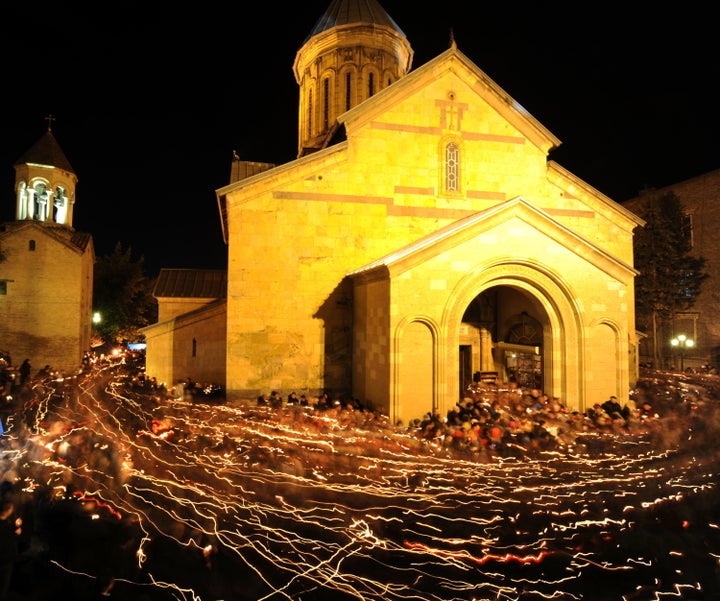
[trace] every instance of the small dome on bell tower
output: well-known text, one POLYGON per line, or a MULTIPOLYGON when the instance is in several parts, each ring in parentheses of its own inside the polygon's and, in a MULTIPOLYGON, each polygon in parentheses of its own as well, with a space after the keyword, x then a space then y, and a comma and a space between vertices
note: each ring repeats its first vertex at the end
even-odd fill
POLYGON ((46 118, 48 122, 47 130, 34 145, 27 150, 14 164, 16 205, 15 217, 16 221, 31 220, 69 226, 73 226, 73 211, 75 200, 75 192, 78 179, 70 163, 53 134, 51 125, 54 119, 51 115, 46 118))

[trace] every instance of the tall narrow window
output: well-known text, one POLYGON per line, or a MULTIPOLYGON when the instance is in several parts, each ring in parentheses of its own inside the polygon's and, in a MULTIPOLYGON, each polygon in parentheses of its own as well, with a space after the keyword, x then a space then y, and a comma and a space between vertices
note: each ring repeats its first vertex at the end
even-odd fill
POLYGON ((68 201, 65 190, 62 186, 57 186, 53 199, 53 221, 60 224, 66 224, 68 209, 68 201))
POLYGON ((445 187, 446 191, 456 192, 460 190, 459 181, 459 171, 460 167, 459 162, 459 148, 457 144, 452 142, 446 146, 445 153, 445 187))
POLYGON ((196 357, 197 355, 197 340, 194 338, 193 337, 192 344, 192 357, 196 357))
POLYGON ((688 242, 690 247, 692 248, 694 244, 693 233, 693 227, 692 214, 684 213, 682 218, 681 225, 681 231, 683 238, 688 242))
POLYGON ((46 184, 39 182, 34 185, 34 198, 35 203, 33 216, 35 220, 44 221, 48 218, 48 205, 49 193, 46 184))
POLYGON ((329 126, 329 105, 330 101, 329 94, 329 79, 325 78, 323 82, 323 91, 324 95, 323 102, 323 130, 326 131, 329 126))
POLYGON ((28 250, 31 251, 35 251, 36 249, 36 241, 34 240, 29 240, 28 246, 28 250))
POLYGON ((0 280, 0 295, 6 295, 7 293, 7 281, 3 280, 0 280))
POLYGON ((375 87, 374 79, 374 75, 373 73, 369 73, 368 82, 368 97, 372 97, 374 94, 374 85, 375 87))
POLYGON ((313 91, 310 89, 308 99, 307 122, 307 130, 308 136, 311 136, 313 132, 312 129, 312 122, 313 100, 313 91))
POLYGON ((352 108, 351 101, 352 85, 351 74, 349 71, 346 75, 346 97, 345 110, 349 110, 352 108))

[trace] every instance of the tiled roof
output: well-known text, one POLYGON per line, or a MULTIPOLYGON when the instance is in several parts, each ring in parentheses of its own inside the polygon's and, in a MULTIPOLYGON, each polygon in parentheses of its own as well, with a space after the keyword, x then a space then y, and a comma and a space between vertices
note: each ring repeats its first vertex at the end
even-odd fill
POLYGON ((71 238, 71 242, 78 248, 84 251, 88 246, 92 240, 92 235, 88 233, 72 230, 71 238))
POLYGON ((70 227, 52 222, 41 222, 27 219, 9 222, 0 224, 0 238, 10 236, 27 228, 36 228, 60 241, 72 246, 83 252, 86 250, 92 241, 92 237, 89 233, 79 232, 70 227))
POLYGON ((305 41, 318 34, 337 26, 359 23, 365 23, 391 27, 403 36, 405 35, 399 27, 376 0, 333 0, 329 7, 316 23, 305 41))
POLYGON ((57 167, 74 174, 75 172, 71 165, 51 131, 47 130, 39 140, 16 161, 14 165, 18 165, 31 163, 57 167))
POLYGON ((163 268, 160 272, 152 294, 157 298, 192 298, 215 299, 226 298, 227 292, 227 271, 223 270, 188 269, 171 269, 163 268))

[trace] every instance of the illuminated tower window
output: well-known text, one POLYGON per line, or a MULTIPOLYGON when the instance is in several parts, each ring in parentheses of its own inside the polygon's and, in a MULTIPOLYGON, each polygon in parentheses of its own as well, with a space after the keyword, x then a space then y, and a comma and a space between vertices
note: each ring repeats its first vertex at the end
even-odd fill
POLYGON ((42 182, 37 182, 34 187, 34 206, 33 217, 35 220, 44 221, 48 218, 48 202, 49 196, 46 184, 42 182))
POLYGON ((694 246, 693 229, 693 223, 692 214, 684 213, 681 218, 681 232, 683 237, 689 244, 691 248, 694 246))
POLYGON ((458 192, 460 189, 459 180, 460 160, 458 144, 451 142, 445 148, 445 191, 458 192))
POLYGON ((325 78, 323 82, 323 130, 326 131, 329 126, 329 104, 330 100, 329 93, 329 79, 325 78))
POLYGON ((307 122, 307 129, 308 135, 312 135, 312 121, 313 99, 313 95, 312 90, 310 90, 308 98, 307 122))
POLYGON ((352 83, 351 78, 351 74, 349 71, 346 75, 346 97, 345 110, 349 110, 352 108, 351 101, 351 94, 352 90, 351 83, 352 83))
POLYGON ((57 186, 53 199, 53 220, 57 223, 62 224, 66 224, 68 216, 68 201, 64 187, 60 186, 57 186))

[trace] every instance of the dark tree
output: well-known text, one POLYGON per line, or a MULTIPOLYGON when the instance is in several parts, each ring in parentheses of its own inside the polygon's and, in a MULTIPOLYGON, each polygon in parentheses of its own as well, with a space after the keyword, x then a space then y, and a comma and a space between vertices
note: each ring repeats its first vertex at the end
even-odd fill
POLYGON ((144 257, 133 262, 130 248, 123 252, 121 244, 117 243, 112 254, 99 258, 96 262, 94 270, 93 303, 93 310, 101 316, 100 322, 95 324, 95 329, 106 343, 117 343, 136 340, 140 337, 138 329, 156 321, 157 317, 157 303, 152 294, 154 282, 145 276, 143 270, 144 257))
POLYGON ((691 308, 700 294, 702 282, 709 276, 704 270, 706 258, 692 255, 692 223, 690 217, 685 211, 679 198, 672 192, 647 197, 640 215, 647 224, 636 231, 634 239, 634 266, 640 272, 635 281, 636 301, 636 320, 638 329, 646 333, 651 344, 654 364, 661 365, 660 348, 658 341, 665 338, 665 330, 669 330, 676 313, 691 308))

